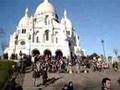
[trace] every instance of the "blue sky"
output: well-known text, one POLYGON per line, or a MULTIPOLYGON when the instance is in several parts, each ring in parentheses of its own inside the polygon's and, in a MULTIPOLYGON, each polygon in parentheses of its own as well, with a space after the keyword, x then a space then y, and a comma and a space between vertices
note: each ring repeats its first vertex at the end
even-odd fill
MULTIPOLYGON (((99 54, 103 54, 102 46, 101 43, 101 39, 103 39, 104 40, 106 55, 114 55, 113 53, 113 49, 116 48, 120 51, 120 46, 119 48, 120 42, 119 36, 120 34, 120 0, 49 0, 54 6, 59 17, 60 20, 63 15, 64 10, 65 8, 68 12, 68 16, 71 20, 76 30, 79 35, 80 39, 80 44, 82 48, 84 48, 87 54, 92 54, 90 53, 96 52, 99 54)), ((4 29, 5 33, 5 35, 0 37, 0 39, 1 43, 10 41, 9 40, 10 34, 12 34, 14 32, 19 21, 24 14, 25 8, 28 7, 29 9, 29 16, 34 14, 35 11, 37 7, 43 0, 0 0, 0 28, 4 29)))

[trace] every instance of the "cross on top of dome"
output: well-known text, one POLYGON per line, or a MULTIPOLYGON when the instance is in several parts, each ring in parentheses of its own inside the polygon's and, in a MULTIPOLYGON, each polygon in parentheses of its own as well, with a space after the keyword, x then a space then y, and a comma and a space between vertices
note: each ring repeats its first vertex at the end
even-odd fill
POLYGON ((25 16, 28 16, 28 8, 26 8, 25 11, 25 16))
POLYGON ((44 2, 48 2, 48 0, 44 0, 44 2))
POLYGON ((67 16, 67 12, 68 11, 64 10, 64 15, 65 19, 67 16))
POLYGON ((28 12, 28 8, 26 8, 25 11, 26 15, 28 12))

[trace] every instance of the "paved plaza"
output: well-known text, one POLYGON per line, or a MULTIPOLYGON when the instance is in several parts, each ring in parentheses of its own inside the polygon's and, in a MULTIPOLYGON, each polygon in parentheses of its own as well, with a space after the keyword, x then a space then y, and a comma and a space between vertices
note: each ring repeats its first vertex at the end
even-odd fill
POLYGON ((23 86, 23 90, 62 90, 62 88, 66 83, 67 85, 69 81, 73 81, 74 86, 74 90, 101 90, 101 82, 104 77, 109 77, 112 81, 112 90, 120 90, 120 86, 117 81, 120 77, 120 72, 96 72, 84 73, 76 74, 60 73, 49 73, 49 75, 48 75, 50 80, 51 80, 48 84, 47 86, 44 86, 39 83, 43 83, 42 82, 42 80, 40 77, 38 80, 39 82, 38 81, 39 86, 38 87, 34 87, 32 81, 32 72, 28 73, 26 73, 24 79, 23 86))

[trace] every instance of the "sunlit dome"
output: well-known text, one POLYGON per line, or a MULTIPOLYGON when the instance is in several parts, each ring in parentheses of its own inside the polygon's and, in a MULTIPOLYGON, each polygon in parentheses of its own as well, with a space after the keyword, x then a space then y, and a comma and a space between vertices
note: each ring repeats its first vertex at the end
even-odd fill
POLYGON ((23 16, 19 22, 18 26, 21 26, 19 27, 24 26, 28 26, 29 22, 28 9, 28 7, 25 11, 25 15, 23 16))
POLYGON ((64 18, 62 18, 61 23, 62 24, 66 26, 68 28, 72 28, 72 23, 70 19, 68 19, 67 15, 67 11, 65 9, 64 14, 64 18))
POLYGON ((55 13, 55 10, 53 6, 48 0, 44 0, 44 2, 39 5, 36 10, 35 15, 46 13, 55 13))

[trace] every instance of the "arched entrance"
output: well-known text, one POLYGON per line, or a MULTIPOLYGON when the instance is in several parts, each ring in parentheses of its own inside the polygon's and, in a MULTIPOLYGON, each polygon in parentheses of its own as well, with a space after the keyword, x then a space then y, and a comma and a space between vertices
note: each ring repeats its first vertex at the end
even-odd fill
POLYGON ((60 60, 63 56, 63 54, 61 50, 56 50, 55 55, 56 60, 60 60))
POLYGON ((32 52, 32 56, 34 57, 37 53, 39 56, 40 53, 38 49, 33 49, 32 52))
POLYGON ((44 49, 44 55, 50 55, 51 56, 52 55, 50 50, 46 49, 45 51, 44 49))
POLYGON ((49 49, 45 49, 47 50, 44 50, 44 56, 46 56, 50 58, 51 58, 52 54, 50 50, 49 49))
POLYGON ((49 49, 45 49, 47 50, 44 50, 44 60, 45 62, 50 63, 52 54, 51 55, 51 51, 49 49))

